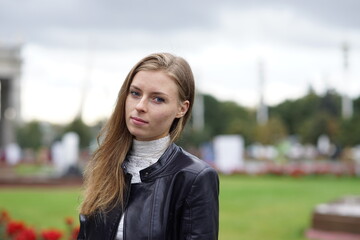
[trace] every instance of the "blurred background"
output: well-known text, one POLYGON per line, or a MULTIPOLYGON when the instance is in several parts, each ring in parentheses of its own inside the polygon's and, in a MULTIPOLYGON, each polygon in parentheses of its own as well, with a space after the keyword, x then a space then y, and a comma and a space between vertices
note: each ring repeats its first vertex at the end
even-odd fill
MULTIPOLYGON (((75 199, 60 212, 76 217, 79 201, 82 172, 92 153, 97 147, 96 136, 112 111, 120 88, 128 72, 137 61, 152 52, 170 52, 185 58, 191 65, 196 79, 197 95, 192 118, 179 142, 181 146, 214 166, 220 172, 222 181, 220 239, 304 239, 308 238, 327 239, 314 230, 312 212, 316 205, 346 196, 360 194, 358 186, 360 171, 360 2, 356 0, 329 1, 321 0, 286 1, 278 0, 236 1, 228 0, 168 1, 162 0, 106 1, 92 0, 88 1, 0 0, 0 87, 1 91, 0 140, 0 200, 0 208, 9 209, 16 217, 31 221, 33 214, 18 209, 29 207, 21 201, 16 205, 14 189, 25 190, 41 187, 54 190, 53 186, 68 187, 69 199, 75 199), (291 211, 298 208, 297 217, 293 222, 287 220, 291 211), (253 219, 256 214, 264 219, 268 222, 253 219), (279 215, 279 221, 271 221, 273 215, 279 215), (282 184, 290 184, 285 192, 282 184)), ((55 197, 53 206, 48 202, 40 205, 36 212, 40 217, 35 222, 40 226, 45 226, 41 212, 46 216, 59 205, 55 197), (49 205, 46 211, 41 207, 49 205)), ((54 226, 60 225, 56 219, 64 215, 54 215, 54 226)), ((41 190, 38 198, 45 198, 41 190)))

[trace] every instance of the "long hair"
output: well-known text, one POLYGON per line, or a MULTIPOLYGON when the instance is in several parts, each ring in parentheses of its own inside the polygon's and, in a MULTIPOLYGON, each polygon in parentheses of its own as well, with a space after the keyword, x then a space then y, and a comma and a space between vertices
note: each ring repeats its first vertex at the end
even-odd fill
POLYGON ((174 119, 169 132, 172 143, 177 140, 190 116, 194 98, 195 87, 194 78, 190 66, 183 58, 167 53, 156 53, 148 56, 139 61, 129 72, 118 94, 118 97, 114 111, 98 136, 99 147, 94 153, 84 173, 84 198, 80 208, 81 213, 87 215, 97 212, 104 212, 111 209, 119 204, 123 206, 125 186, 124 172, 121 166, 125 159, 127 154, 131 148, 133 137, 127 129, 125 115, 125 107, 126 99, 129 93, 129 88, 135 75, 140 71, 162 71, 168 75, 177 84, 180 101, 188 100, 190 104, 187 112, 183 117, 174 119))

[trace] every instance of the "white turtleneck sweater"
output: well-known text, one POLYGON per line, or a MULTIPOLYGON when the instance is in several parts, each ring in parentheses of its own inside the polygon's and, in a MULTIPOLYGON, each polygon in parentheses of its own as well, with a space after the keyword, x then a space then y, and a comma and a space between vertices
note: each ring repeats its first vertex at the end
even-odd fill
MULTIPOLYGON (((169 135, 163 138, 151 141, 139 141, 134 139, 133 142, 132 147, 128 155, 128 161, 126 165, 127 172, 132 175, 131 184, 136 183, 141 183, 140 172, 142 170, 157 162, 158 160, 165 151, 169 145, 170 141, 170 137, 169 135)), ((117 233, 116 240, 123 240, 123 234, 124 214, 123 214, 120 221, 117 233)))

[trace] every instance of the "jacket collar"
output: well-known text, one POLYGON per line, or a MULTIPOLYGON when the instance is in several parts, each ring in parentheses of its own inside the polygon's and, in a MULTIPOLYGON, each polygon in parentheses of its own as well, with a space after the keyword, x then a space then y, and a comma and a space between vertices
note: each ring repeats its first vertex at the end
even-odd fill
POLYGON ((153 180, 156 178, 169 174, 169 173, 164 171, 169 164, 177 154, 177 153, 181 151, 181 148, 176 145, 175 143, 171 143, 157 162, 150 166, 140 171, 140 177, 142 182, 148 182, 153 180))

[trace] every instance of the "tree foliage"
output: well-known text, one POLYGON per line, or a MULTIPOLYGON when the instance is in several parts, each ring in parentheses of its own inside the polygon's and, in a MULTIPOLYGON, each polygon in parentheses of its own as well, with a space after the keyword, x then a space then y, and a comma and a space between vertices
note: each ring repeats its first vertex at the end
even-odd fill
POLYGON ((334 141, 339 141, 338 137, 340 129, 341 111, 340 105, 341 101, 341 97, 334 90, 329 90, 322 96, 316 95, 313 91, 309 91, 309 93, 303 97, 292 101, 288 100, 278 105, 271 108, 271 114, 277 116, 283 120, 288 130, 289 134, 299 136, 302 142, 307 143, 315 143, 320 135, 325 134, 329 136, 334 141))
POLYGON ((78 134, 80 142, 80 148, 84 148, 89 147, 90 143, 93 138, 93 135, 90 127, 84 123, 82 119, 80 118, 75 118, 69 125, 65 126, 64 131, 64 133, 69 132, 74 132, 78 134))
POLYGON ((360 144, 360 115, 358 112, 353 118, 349 119, 343 119, 340 123, 340 129, 337 136, 338 141, 340 145, 345 146, 352 146, 360 144))
POLYGON ((324 112, 318 112, 312 116, 307 118, 302 122, 298 131, 298 135, 300 136, 303 143, 309 143, 316 144, 318 139, 320 135, 326 134, 331 140, 335 141, 339 129, 339 125, 337 119, 332 116, 328 113, 324 112))
POLYGON ((284 139, 288 134, 287 135, 287 130, 281 119, 277 117, 271 117, 267 123, 263 125, 256 125, 255 130, 255 141, 264 144, 268 144, 266 145, 277 143, 284 139))
POLYGON ((305 96, 292 100, 287 100, 275 106, 269 107, 269 121, 264 125, 258 125, 256 121, 256 110, 243 107, 231 101, 220 101, 210 95, 204 95, 205 121, 205 126, 203 132, 194 132, 188 129, 183 140, 189 143, 193 142, 197 145, 205 141, 210 141, 214 136, 224 134, 239 134, 243 136, 246 144, 257 142, 265 144, 275 144, 290 135, 296 136, 302 142, 316 144, 319 136, 326 134, 334 143, 344 146, 360 144, 360 103, 360 97, 353 100, 354 116, 350 119, 343 119, 341 115, 341 97, 335 90, 328 90, 325 94, 321 95, 316 94, 311 88, 305 96))
POLYGON ((255 120, 256 116, 254 111, 250 109, 243 107, 239 105, 234 102, 230 101, 221 102, 209 95, 204 95, 205 114, 205 128, 210 130, 209 137, 213 138, 215 136, 223 134, 241 134, 244 138, 246 142, 251 142, 254 138, 253 133, 255 125, 255 120))
POLYGON ((36 150, 38 150, 42 145, 43 133, 42 131, 40 122, 36 121, 32 121, 28 123, 26 123, 17 129, 16 138, 17 138, 17 142, 21 148, 30 148, 36 150))

